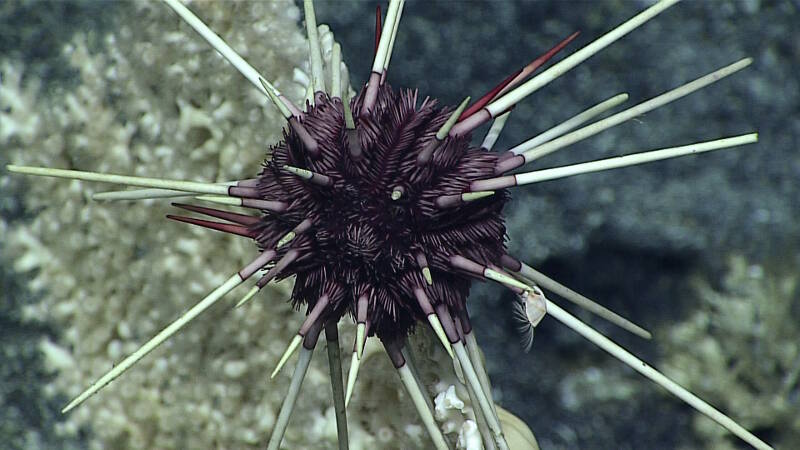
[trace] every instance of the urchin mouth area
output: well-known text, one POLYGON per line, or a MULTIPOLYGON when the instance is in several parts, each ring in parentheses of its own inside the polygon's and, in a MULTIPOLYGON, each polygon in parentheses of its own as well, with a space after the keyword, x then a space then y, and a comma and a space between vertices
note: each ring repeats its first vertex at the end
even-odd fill
POLYGON ((424 165, 418 162, 420 155, 430 149, 439 130, 454 110, 438 107, 436 101, 427 98, 418 106, 416 90, 394 91, 387 83, 379 88, 374 106, 367 111, 362 109, 364 91, 349 102, 354 115, 360 118, 356 136, 359 153, 354 156, 346 127, 343 101, 320 93, 301 118, 296 119, 318 146, 319 154, 312 154, 294 126, 285 131, 284 140, 271 148, 271 156, 258 176, 257 189, 260 199, 290 204, 285 213, 266 213, 251 227, 261 248, 276 248, 278 241, 305 219, 313 224, 303 237, 278 250, 279 259, 302 245, 301 256, 274 275, 279 278, 297 275, 292 299, 296 306, 313 304, 333 285, 343 292, 341 300, 328 305, 329 313, 356 315, 357 299, 367 293, 369 334, 385 338, 405 337, 416 322, 426 319, 413 290, 423 288, 434 306, 444 304, 456 318, 465 309, 471 278, 453 272, 447 257, 460 253, 487 264, 504 254, 505 227, 501 211, 509 196, 504 192, 445 208, 436 200, 467 191, 471 181, 493 176, 498 154, 469 146, 469 135, 445 138, 424 165), (424 259, 428 275, 437 281, 436 285, 426 282, 420 259, 424 259))

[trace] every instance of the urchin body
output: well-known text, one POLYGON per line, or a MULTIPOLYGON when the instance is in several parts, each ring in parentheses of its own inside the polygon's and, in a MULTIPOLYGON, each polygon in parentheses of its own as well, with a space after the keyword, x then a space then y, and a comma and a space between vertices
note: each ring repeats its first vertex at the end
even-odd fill
POLYGON ((469 146, 469 136, 447 139, 435 150, 429 163, 420 166, 418 159, 452 112, 427 98, 418 106, 417 93, 412 91, 395 92, 385 84, 379 91, 375 107, 361 115, 361 95, 352 100, 353 113, 359 116, 358 145, 362 153, 355 156, 351 153, 341 99, 320 95, 302 118, 302 124, 319 145, 319 154, 312 156, 294 130, 288 129, 282 142, 271 148, 271 154, 258 178, 258 190, 263 199, 283 202, 291 206, 279 215, 267 214, 253 228, 261 248, 275 248, 280 239, 305 220, 310 220, 312 226, 289 245, 280 248, 277 259, 299 249, 302 256, 276 275, 280 278, 297 275, 292 297, 295 304, 308 304, 311 309, 325 294, 331 297, 323 315, 333 321, 350 312, 356 318, 357 301, 363 295, 367 295, 369 334, 391 339, 405 337, 414 324, 426 317, 415 297, 414 289, 423 289, 433 305, 443 304, 457 317, 465 313, 470 281, 469 276, 453 273, 448 260, 449 255, 462 254, 485 264, 498 260, 504 253, 505 229, 501 212, 507 196, 502 193, 451 208, 443 208, 436 203, 441 196, 462 194, 471 181, 492 176, 498 154, 469 146), (286 165, 304 168, 328 177, 323 185, 311 183, 283 169, 286 165), (427 283, 419 259, 427 260, 434 282, 427 283), (398 189, 402 194, 397 199, 391 195, 398 189))

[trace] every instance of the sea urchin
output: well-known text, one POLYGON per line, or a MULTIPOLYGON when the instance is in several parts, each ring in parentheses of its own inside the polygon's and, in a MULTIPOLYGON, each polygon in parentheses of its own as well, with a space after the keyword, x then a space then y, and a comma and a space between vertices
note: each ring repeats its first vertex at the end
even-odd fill
POLYGON ((256 216, 179 203, 176 207, 222 219, 225 223, 181 216, 169 218, 255 239, 261 252, 258 257, 107 373, 63 409, 69 411, 102 388, 228 293, 264 268, 266 272, 236 306, 242 306, 270 281, 295 276, 292 301, 297 308, 306 307, 307 317, 275 369, 273 376, 299 347, 301 355, 267 448, 278 449, 320 332, 326 332, 340 448, 347 448, 346 406, 352 392, 365 340, 371 335, 381 339, 437 449, 450 448, 435 421, 403 345, 417 322, 428 323, 462 370, 486 447, 508 449, 470 323, 466 303, 472 279, 491 279, 519 293, 519 308, 530 330, 546 312, 760 449, 770 447, 739 425, 547 299, 539 286, 578 304, 636 334, 649 338, 648 332, 561 285, 506 253, 503 211, 510 187, 756 142, 756 134, 752 134, 556 168, 515 174, 507 173, 545 155, 677 99, 748 66, 750 59, 743 60, 579 129, 582 124, 628 99, 621 94, 588 110, 555 129, 499 154, 490 150, 516 103, 674 4, 677 0, 661 1, 531 79, 525 79, 578 35, 574 34, 505 80, 469 107, 469 97, 456 108, 441 108, 430 97, 419 101, 417 90, 394 91, 385 80, 404 1, 391 0, 383 29, 376 32, 376 48, 370 80, 358 95, 350 99, 347 83, 341 80, 341 49, 334 43, 330 65, 324 67, 312 1, 304 1, 310 52, 311 80, 305 108, 295 106, 177 0, 164 0, 175 11, 277 106, 290 124, 255 178, 215 184, 9 165, 12 172, 123 184, 146 189, 95 195, 96 199, 130 199, 193 196, 200 200, 259 210, 256 216), (358 326, 346 390, 343 384, 337 330, 339 319, 350 314, 358 326), (493 119, 493 125, 481 146, 471 147, 471 131, 493 119))
POLYGON ((318 94, 314 105, 306 111, 301 123, 317 146, 313 153, 293 128, 276 147, 250 192, 256 198, 280 202, 280 213, 266 215, 247 228, 263 249, 278 248, 279 240, 292 231, 297 235, 291 244, 279 247, 276 267, 258 283, 262 286, 269 278, 296 275, 293 300, 298 305, 306 304, 327 320, 337 321, 345 314, 359 315, 358 298, 365 297, 368 334, 391 340, 405 338, 415 323, 430 313, 425 305, 444 305, 456 316, 465 313, 470 278, 452 271, 448 256, 462 254, 486 264, 503 256, 505 230, 501 213, 506 196, 504 192, 462 204, 461 194, 468 189, 470 181, 493 176, 497 155, 480 148, 469 148, 468 136, 447 139, 424 165, 418 162, 451 113, 436 108, 435 101, 427 100, 417 107, 417 93, 410 91, 396 93, 386 84, 379 89, 374 107, 365 112, 360 96, 352 100, 353 114, 358 117, 357 142, 350 144, 341 99, 318 94), (307 222, 303 233, 294 229, 307 222))

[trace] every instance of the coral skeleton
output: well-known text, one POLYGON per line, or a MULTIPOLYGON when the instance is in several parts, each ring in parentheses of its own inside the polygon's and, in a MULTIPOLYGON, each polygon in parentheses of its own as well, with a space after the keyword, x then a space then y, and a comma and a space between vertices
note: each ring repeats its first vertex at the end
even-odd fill
MULTIPOLYGON (((519 295, 517 307, 529 348, 535 326, 547 317, 557 320, 758 449, 772 448, 739 424, 547 298, 544 291, 551 292, 642 338, 650 338, 649 331, 545 276, 506 251, 503 209, 513 187, 754 143, 758 134, 752 133, 560 167, 510 174, 528 163, 699 90, 749 66, 751 59, 740 60, 611 116, 583 125, 628 99, 622 93, 505 152, 491 149, 516 104, 671 7, 678 0, 661 0, 575 52, 533 75, 579 36, 575 32, 470 104, 470 95, 455 108, 443 107, 429 97, 420 100, 417 90, 393 90, 388 81, 391 55, 397 34, 402 32, 403 0, 390 0, 385 19, 378 10, 375 51, 369 80, 357 95, 351 91, 341 49, 326 26, 318 25, 312 0, 303 1, 309 72, 304 104, 295 104, 270 76, 260 73, 179 0, 163 2, 229 62, 251 84, 238 83, 275 108, 284 127, 280 140, 271 147, 259 171, 243 166, 239 178, 213 176, 211 182, 161 178, 153 174, 79 170, 80 162, 57 168, 10 164, 6 168, 13 173, 126 186, 138 189, 94 194, 93 199, 150 201, 178 197, 242 208, 238 211, 175 202, 175 207, 216 220, 168 214, 169 219, 253 240, 258 253, 220 278, 216 287, 154 335, 156 323, 136 332, 143 342, 114 352, 115 365, 90 369, 103 374, 64 407, 63 413, 71 412, 208 311, 239 286, 251 286, 236 304, 241 317, 259 302, 258 294, 292 277, 291 306, 307 313, 270 374, 275 378, 295 353, 299 353, 278 413, 269 418, 268 450, 281 448, 305 379, 314 375, 310 365, 321 333, 326 338, 334 420, 339 449, 350 449, 353 433, 347 412, 368 347, 380 341, 406 392, 428 439, 423 445, 441 450, 453 447, 499 449, 535 448, 535 444, 493 400, 490 384, 466 305, 472 280, 493 281, 519 295), (440 388, 434 401, 421 381, 417 359, 409 338, 416 328, 430 328, 456 368, 458 380, 440 388), (355 323, 350 372, 343 378, 339 334, 341 319, 355 323), (472 132, 489 121, 494 122, 482 146, 471 146, 472 132)), ((225 367, 234 379, 244 369, 235 365, 225 367)), ((250 432, 247 442, 263 442, 263 437, 250 432)))
MULTIPOLYGON (((666 331, 662 346, 665 350, 664 371, 677 381, 693 389, 728 409, 742 412, 739 419, 743 425, 753 428, 765 428, 777 422, 781 431, 773 443, 778 448, 791 448, 800 438, 800 407, 797 403, 797 394, 800 390, 800 350, 797 345, 800 327, 796 321, 783 322, 783 318, 793 316, 800 304, 800 290, 796 264, 782 262, 781 267, 768 270, 737 255, 731 258, 721 287, 714 287, 702 277, 695 277, 692 284, 700 307, 683 321, 666 331), (748 347, 760 350, 742 353, 739 349, 748 347), (713 383, 703 382, 713 378, 713 383)), ((734 449, 737 444, 701 415, 696 415, 693 426, 709 448, 734 449)))

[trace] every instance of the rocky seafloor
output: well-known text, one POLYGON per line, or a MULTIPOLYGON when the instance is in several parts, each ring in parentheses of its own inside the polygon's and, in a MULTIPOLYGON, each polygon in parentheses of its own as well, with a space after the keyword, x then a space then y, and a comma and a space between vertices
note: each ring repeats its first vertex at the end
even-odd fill
MULTIPOLYGON (((758 131, 761 142, 753 146, 517 188, 507 213, 511 251, 546 273, 654 331, 653 342, 640 341, 592 317, 581 316, 780 448, 798 440, 800 349, 800 296, 797 289, 800 191, 800 2, 721 1, 680 3, 516 107, 496 148, 506 148, 618 92, 630 93, 630 106, 741 58, 754 57, 752 67, 691 96, 541 160, 540 168, 758 131)), ((152 4, 143 16, 132 15, 130 4, 7 2, 0 6, 0 70, 7 89, 11 64, 20 89, 30 104, 14 105, 0 95, 0 163, 20 161, 147 172, 171 162, 173 174, 213 178, 244 172, 261 150, 243 152, 237 145, 271 138, 253 130, 265 120, 257 106, 264 100, 245 93, 250 87, 216 59, 186 60, 188 72, 165 71, 180 55, 175 46, 202 54, 204 42, 175 40, 138 30, 144 18, 177 28, 179 23, 163 5, 152 4), (151 71, 116 89, 113 74, 102 73, 93 85, 84 62, 131 64, 151 71), (82 41, 86 60, 65 58, 63 45, 82 41), (181 160, 170 148, 182 144, 195 146, 190 162, 181 160), (79 137, 97 136, 124 146, 107 149, 79 137), (173 129, 153 131, 156 122, 185 131, 163 140, 173 129), (144 92, 142 105, 118 104, 137 98, 137 88, 144 92), (116 55, 109 50, 108 35, 117 38, 116 55), (228 96, 242 112, 223 107, 228 96), (34 143, 48 148, 38 160, 34 143), (153 38, 153 42, 124 42, 137 37, 153 38), (208 125, 206 116, 219 119, 220 127, 208 125), (62 110, 43 113, 52 104, 62 110)), ((45 275, 68 273, 93 257, 117 263, 140 262, 117 279, 136 284, 110 289, 107 282, 90 277, 81 291, 87 298, 147 296, 146 280, 172 293, 191 292, 162 312, 158 327, 210 285, 168 287, 171 275, 189 283, 207 283, 210 274, 225 275, 228 264, 193 253, 206 234, 195 233, 178 243, 174 225, 138 245, 131 241, 105 251, 119 220, 129 228, 121 236, 137 241, 162 213, 86 206, 75 186, 64 182, 31 187, 3 176, 0 210, 2 214, 2 299, 0 303, 0 440, 12 448, 83 448, 98 441, 116 449, 102 429, 64 427, 58 412, 69 393, 52 391, 66 382, 45 365, 41 344, 75 341, 64 321, 81 311, 36 310, 51 283, 31 261, 19 263, 25 229, 63 253, 48 255, 63 264, 45 275), (167 246, 176 243, 187 266, 152 281, 147 262, 175 256, 167 246), (53 207, 43 194, 57 186, 70 192, 56 193, 49 201, 77 202, 91 211, 88 216, 53 207), (39 278, 37 293, 27 281, 39 278), (32 314, 51 319, 31 322, 32 314)), ((522 352, 506 294, 497 286, 476 287, 470 305, 499 402, 529 423, 543 448, 745 448, 684 405, 559 324, 547 319, 539 326, 531 353, 522 352)), ((576 29, 583 33, 570 48, 578 48, 651 3, 647 1, 448 2, 408 2, 392 60, 389 81, 396 87, 415 87, 449 105, 480 93, 576 29)), ((283 391, 259 387, 232 394, 225 363, 249 358, 248 337, 239 336, 231 358, 223 331, 202 343, 202 357, 189 358, 170 405, 193 404, 187 416, 234 410, 248 401, 206 408, 190 389, 178 389, 209 361, 207 386, 219 385, 213 395, 281 397, 283 391)), ((364 81, 370 65, 375 3, 318 2, 317 20, 330 24, 342 44, 355 87, 364 81)), ((250 35, 239 28, 262 24, 248 6, 229 13, 214 12, 221 35, 232 34, 261 61, 276 60, 287 85, 303 47, 298 41, 274 50, 267 41, 277 30, 263 25, 250 35)), ((147 396, 161 391, 130 374, 105 395, 147 396)), ((308 417, 318 417, 329 395, 325 390, 308 397, 308 417)), ((226 435, 242 431, 221 429, 225 417, 210 416, 203 433, 226 435)), ((129 416, 156 430, 181 418, 140 419, 131 411, 129 416)), ((140 317, 142 312, 122 305, 119 311, 84 311, 111 319, 117 313, 140 317)), ((166 349, 142 373, 159 374, 158 360, 177 368, 166 349)), ((92 322, 84 318, 77 327, 99 342, 113 343, 113 336, 90 335, 92 322)), ((195 343, 188 337, 171 349, 190 356, 195 343)), ((268 348, 264 368, 284 342, 269 346, 269 336, 257 348, 268 348)), ((258 424, 259 402, 254 402, 250 429, 269 429, 269 424, 258 424)), ((224 317, 221 310, 188 335, 202 336, 204 327, 224 317)), ((113 349, 78 348, 75 364, 84 356, 113 349)), ((324 362, 317 360, 317 385, 325 386, 324 362)), ((256 378, 260 362, 252 362, 243 376, 256 378)), ((108 400, 111 413, 126 405, 108 400)), ((389 438, 375 445, 393 449, 389 438)))

